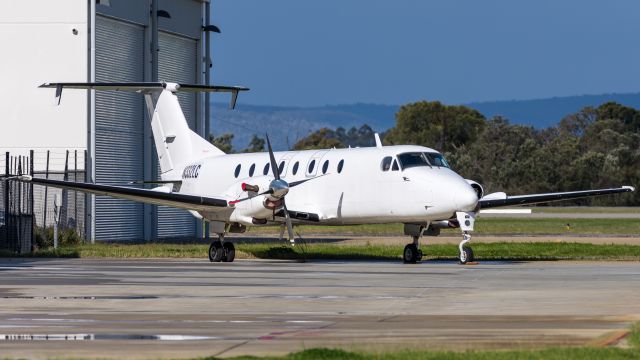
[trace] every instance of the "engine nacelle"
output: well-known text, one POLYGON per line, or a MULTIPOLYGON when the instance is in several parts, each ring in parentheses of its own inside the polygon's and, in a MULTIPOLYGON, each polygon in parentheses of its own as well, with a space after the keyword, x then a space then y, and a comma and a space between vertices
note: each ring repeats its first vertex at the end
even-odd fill
POLYGON ((469 184, 475 191, 477 195, 478 199, 480 199, 483 197, 484 193, 483 187, 477 182, 472 180, 466 179, 465 179, 469 184))
POLYGON ((231 215, 230 220, 249 226, 256 225, 262 225, 266 223, 266 219, 271 217, 276 210, 281 207, 283 203, 282 199, 278 199, 274 198, 270 195, 257 195, 268 189, 273 179, 265 176, 259 176, 234 183, 225 193, 227 199, 231 199, 230 203, 234 200, 243 199, 249 197, 248 200, 241 201, 233 204, 234 210, 231 215))

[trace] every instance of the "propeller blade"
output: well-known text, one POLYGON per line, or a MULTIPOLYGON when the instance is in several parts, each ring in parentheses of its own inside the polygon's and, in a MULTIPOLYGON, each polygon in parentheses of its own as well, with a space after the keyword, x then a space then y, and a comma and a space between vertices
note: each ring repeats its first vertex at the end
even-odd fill
POLYGON ((280 179, 280 176, 275 158, 270 142, 268 135, 267 133, 266 135, 266 139, 268 147, 269 157, 270 155, 270 162, 273 174, 275 179, 278 180, 280 179))
POLYGON ((285 202, 283 202, 283 209, 289 237, 290 243, 291 241, 293 245, 294 239, 294 235, 292 227, 291 219, 289 215, 287 207, 285 202))

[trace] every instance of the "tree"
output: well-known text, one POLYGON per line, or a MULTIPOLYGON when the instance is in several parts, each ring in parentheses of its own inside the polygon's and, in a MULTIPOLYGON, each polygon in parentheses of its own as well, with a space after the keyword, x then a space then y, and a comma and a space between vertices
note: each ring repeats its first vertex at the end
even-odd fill
POLYGON ((209 134, 208 139, 209 142, 218 148, 222 151, 226 153, 232 153, 233 151, 232 141, 234 137, 234 135, 230 133, 225 133, 216 138, 213 134, 209 134))
POLYGON ((485 125, 485 117, 476 110, 463 106, 453 106, 445 105, 437 101, 433 102, 422 101, 402 106, 396 116, 396 126, 389 131, 385 139, 388 144, 415 144, 434 148, 438 150, 447 152, 461 146, 473 143, 481 132, 485 125))
POLYGON ((323 128, 319 130, 312 133, 308 136, 298 141, 293 147, 294 150, 321 149, 324 148, 342 148, 347 147, 337 137, 336 132, 327 128, 323 128))
POLYGON ((260 152, 265 151, 265 139, 261 138, 254 134, 250 142, 248 147, 241 151, 247 153, 260 152))

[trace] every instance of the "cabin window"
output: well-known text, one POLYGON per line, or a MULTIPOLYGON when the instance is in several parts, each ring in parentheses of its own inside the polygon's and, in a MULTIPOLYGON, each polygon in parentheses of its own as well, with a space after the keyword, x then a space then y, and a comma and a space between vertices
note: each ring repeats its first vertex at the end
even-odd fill
POLYGON ((313 171, 315 166, 315 160, 312 160, 309 164, 308 169, 308 173, 310 173, 310 175, 313 171))
POLYGON ((392 167, 392 171, 397 171, 399 170, 399 166, 398 165, 397 160, 394 159, 393 162, 392 167))
POLYGON ((329 166, 329 160, 326 160, 323 165, 322 168, 322 173, 325 174, 326 174, 327 171, 329 166))
POLYGON ((283 174, 285 163, 286 162, 282 161, 281 162, 278 167, 278 174, 281 175, 283 174))
POLYGON ((392 160, 392 157, 390 156, 386 156, 388 157, 384 157, 381 163, 381 170, 384 171, 388 171, 390 168, 392 160))
POLYGON ((344 165, 344 161, 342 158, 338 164, 337 169, 338 173, 341 173, 344 165))
POLYGON ((256 167, 255 163, 251 165, 249 169, 249 176, 252 177, 255 171, 255 167, 256 167))
POLYGON ((296 175, 297 171, 298 171, 299 163, 300 162, 296 161, 293 167, 292 172, 293 175, 296 175))
POLYGON ((431 165, 427 160, 426 156, 422 153, 418 152, 407 153, 399 154, 398 157, 399 163, 403 170, 414 167, 431 166, 431 165))
POLYGON ((241 168, 241 164, 238 164, 235 169, 234 175, 236 179, 237 177, 238 179, 238 177, 240 173, 241 168))
POLYGON ((431 165, 441 167, 445 167, 450 168, 450 166, 446 160, 441 154, 433 152, 434 153, 424 153, 424 154, 428 160, 431 165))
POLYGON ((265 165, 263 171, 263 175, 267 175, 269 172, 269 163, 268 163, 266 164, 265 165))

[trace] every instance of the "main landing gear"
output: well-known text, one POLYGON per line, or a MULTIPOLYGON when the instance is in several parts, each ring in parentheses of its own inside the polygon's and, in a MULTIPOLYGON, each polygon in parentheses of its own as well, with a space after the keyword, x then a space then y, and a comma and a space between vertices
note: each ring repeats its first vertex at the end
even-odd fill
POLYGON ((471 238, 470 232, 474 230, 475 213, 471 212, 456 212, 456 217, 462 231, 463 238, 458 247, 459 251, 459 258, 460 264, 464 265, 475 261, 474 254, 472 248, 467 244, 470 242, 471 238))
POLYGON ((413 237, 413 242, 405 246, 403 253, 403 259, 404 263, 410 264, 414 264, 422 260, 423 254, 419 246, 419 240, 422 235, 425 225, 423 224, 404 224, 404 231, 405 235, 409 235, 413 237))
POLYGON ((208 254, 210 262, 233 262, 235 258, 235 248, 232 242, 224 242, 224 235, 219 235, 219 239, 212 242, 209 248, 208 254))

